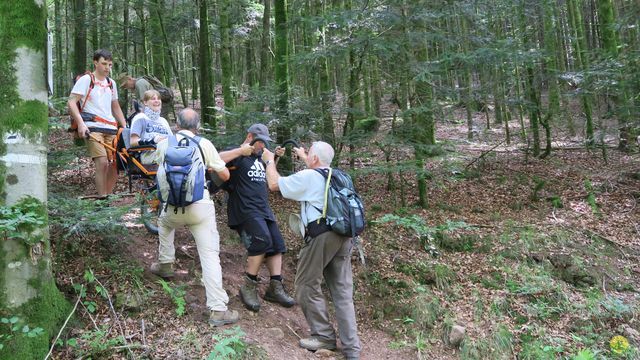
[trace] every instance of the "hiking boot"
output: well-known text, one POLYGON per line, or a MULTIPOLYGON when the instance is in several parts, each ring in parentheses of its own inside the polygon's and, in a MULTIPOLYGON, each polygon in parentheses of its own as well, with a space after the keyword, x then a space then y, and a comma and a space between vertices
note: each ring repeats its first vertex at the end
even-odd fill
POLYGON ((287 308, 292 307, 295 303, 294 299, 286 293, 282 281, 278 280, 271 279, 270 284, 266 292, 265 291, 264 299, 268 301, 277 303, 287 308))
POLYGON ((255 281, 245 276, 245 283, 240 289, 240 297, 246 308, 250 310, 255 312, 259 311, 260 307, 260 302, 257 289, 258 281, 255 281))
POLYGON ((174 276, 174 274, 173 263, 153 263, 150 268, 150 271, 154 274, 160 277, 165 278, 170 278, 174 276))
POLYGON ((310 337, 308 338, 300 339, 299 344, 302 348, 312 351, 316 351, 322 349, 332 350, 336 350, 336 343, 334 339, 334 341, 326 340, 315 337, 310 337))
POLYGON ((209 324, 214 327, 226 325, 235 323, 239 321, 240 317, 238 312, 234 310, 227 310, 225 311, 211 311, 209 320, 209 324))

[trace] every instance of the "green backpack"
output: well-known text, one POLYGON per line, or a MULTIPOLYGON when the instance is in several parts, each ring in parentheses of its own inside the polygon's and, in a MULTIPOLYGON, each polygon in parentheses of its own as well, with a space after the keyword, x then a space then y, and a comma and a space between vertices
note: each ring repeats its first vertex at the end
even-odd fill
POLYGON ((151 75, 146 75, 142 77, 142 78, 149 82, 154 89, 159 92, 163 104, 173 104, 174 99, 174 95, 172 90, 164 85, 160 80, 155 77, 151 75))

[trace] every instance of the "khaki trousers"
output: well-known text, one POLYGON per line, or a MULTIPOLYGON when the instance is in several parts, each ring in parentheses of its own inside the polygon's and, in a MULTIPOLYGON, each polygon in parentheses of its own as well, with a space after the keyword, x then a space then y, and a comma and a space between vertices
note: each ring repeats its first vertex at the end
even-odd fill
POLYGON ((343 353, 347 356, 359 356, 361 349, 357 328, 353 298, 353 285, 351 261, 352 240, 328 231, 309 241, 300 251, 295 283, 296 300, 301 307, 310 328, 311 336, 328 341, 336 341, 336 335, 333 327, 329 319, 325 298, 322 292, 321 285, 323 278, 330 292, 334 305, 339 335, 343 348, 343 353))
POLYGON ((159 227, 159 263, 173 263, 175 259, 175 251, 174 242, 175 228, 179 226, 187 226, 194 238, 196 243, 202 269, 202 275, 206 293, 206 302, 209 309, 217 311, 226 311, 229 298, 222 285, 222 276, 219 256, 220 246, 219 248, 220 239, 215 219, 215 209, 212 202, 198 202, 185 207, 185 214, 182 213, 182 207, 174 214, 174 207, 170 205, 160 215, 158 223, 159 227))

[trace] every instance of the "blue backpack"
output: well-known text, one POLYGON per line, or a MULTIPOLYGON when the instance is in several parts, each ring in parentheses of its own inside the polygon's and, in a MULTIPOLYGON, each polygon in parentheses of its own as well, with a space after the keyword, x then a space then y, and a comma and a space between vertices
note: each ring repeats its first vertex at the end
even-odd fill
POLYGON ((177 213, 178 208, 182 206, 182 212, 185 213, 185 207, 197 201, 203 199, 206 186, 204 156, 199 144, 200 137, 193 138, 182 133, 180 133, 184 138, 178 141, 177 134, 169 137, 169 141, 167 150, 165 154, 163 163, 158 169, 156 176, 159 192, 158 196, 161 202, 165 203, 165 212, 168 205, 173 205, 175 208, 174 212, 177 213))

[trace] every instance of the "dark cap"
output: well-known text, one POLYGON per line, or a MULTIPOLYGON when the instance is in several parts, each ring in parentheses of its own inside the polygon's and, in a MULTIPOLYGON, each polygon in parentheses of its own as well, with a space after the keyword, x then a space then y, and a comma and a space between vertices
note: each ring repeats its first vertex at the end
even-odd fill
POLYGON ((258 123, 251 125, 247 130, 248 133, 256 134, 258 138, 269 141, 273 141, 270 137, 268 129, 266 125, 259 123, 258 123))

